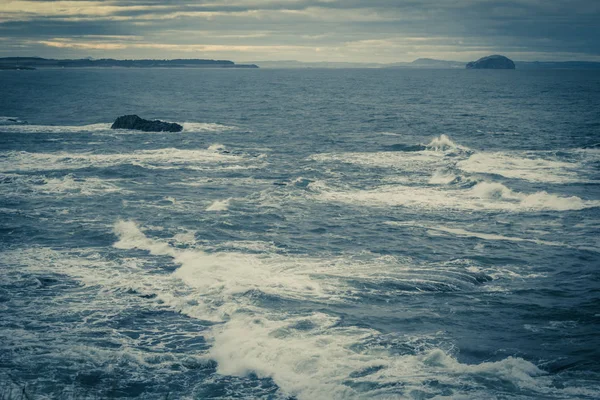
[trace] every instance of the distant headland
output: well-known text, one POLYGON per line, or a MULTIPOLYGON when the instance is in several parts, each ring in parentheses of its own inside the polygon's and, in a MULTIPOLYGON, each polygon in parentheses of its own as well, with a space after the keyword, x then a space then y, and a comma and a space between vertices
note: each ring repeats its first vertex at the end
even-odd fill
POLYGON ((103 68, 112 67, 135 68, 260 68, 254 64, 236 64, 232 61, 226 60, 196 59, 184 59, 160 60, 150 59, 128 60, 104 59, 48 59, 37 57, 7 57, 5 58, 0 58, 0 69, 9 69, 16 70, 46 68, 80 68, 99 67, 103 68))

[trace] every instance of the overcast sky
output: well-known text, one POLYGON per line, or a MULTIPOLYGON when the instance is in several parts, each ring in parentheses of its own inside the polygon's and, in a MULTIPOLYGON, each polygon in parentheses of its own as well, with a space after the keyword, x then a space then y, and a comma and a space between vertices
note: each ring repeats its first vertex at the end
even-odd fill
POLYGON ((281 60, 371 62, 389 63, 413 60, 422 57, 462 61, 473 60, 485 55, 500 53, 517 60, 600 60, 600 0, 264 0, 162 0, 52 1, 45 0, 23 1, 0 0, 0 56, 36 56, 60 58, 102 57, 123 58, 209 58, 242 61, 281 60))

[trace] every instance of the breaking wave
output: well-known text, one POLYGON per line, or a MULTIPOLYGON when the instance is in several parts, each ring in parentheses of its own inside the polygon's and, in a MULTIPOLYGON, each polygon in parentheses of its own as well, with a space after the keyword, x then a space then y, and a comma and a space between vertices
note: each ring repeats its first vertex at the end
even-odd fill
POLYGON ((510 178, 520 179, 533 182, 560 183, 565 183, 576 182, 581 180, 577 172, 580 168, 579 163, 551 160, 540 158, 521 157, 516 155, 511 155, 504 153, 479 153, 471 155, 467 160, 461 161, 457 165, 462 171, 470 173, 476 173, 495 174, 510 178))
POLYGON ((452 141, 447 135, 443 134, 438 137, 434 138, 430 143, 425 146, 428 150, 435 151, 439 151, 443 152, 460 150, 461 151, 465 151, 469 150, 467 147, 461 146, 452 141))
POLYGON ((448 189, 431 187, 396 185, 388 185, 368 190, 335 189, 322 183, 308 185, 313 189, 315 198, 322 201, 333 201, 358 205, 387 206, 400 206, 427 209, 471 210, 476 211, 495 211, 499 210, 519 212, 540 211, 557 211, 580 210, 587 208, 600 207, 600 200, 584 200, 576 196, 561 196, 541 191, 530 194, 515 192, 504 185, 496 182, 481 182, 470 189, 452 188, 448 189))

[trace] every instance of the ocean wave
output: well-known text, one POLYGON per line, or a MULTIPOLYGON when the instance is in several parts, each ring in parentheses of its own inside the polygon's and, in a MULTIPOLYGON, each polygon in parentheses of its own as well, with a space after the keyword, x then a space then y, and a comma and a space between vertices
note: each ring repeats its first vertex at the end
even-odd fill
POLYGON ((478 153, 471 155, 467 160, 459 161, 456 166, 465 172, 472 173, 480 173, 500 175, 509 178, 520 179, 533 182, 556 183, 564 183, 577 182, 581 180, 577 171, 581 169, 580 164, 571 162, 552 160, 531 156, 502 153, 478 153))
POLYGON ((246 375, 252 372, 260 377, 270 377, 281 387, 285 394, 300 399, 356 399, 370 397, 393 398, 403 398, 409 393, 418 393, 425 397, 434 397, 444 392, 451 393, 455 396, 466 395, 472 398, 483 398, 489 389, 504 386, 512 387, 514 391, 529 390, 542 393, 551 391, 551 382, 546 373, 532 363, 521 358, 509 357, 499 361, 476 364, 463 364, 442 348, 430 347, 423 351, 414 350, 408 354, 392 355, 389 345, 368 345, 377 333, 369 330, 352 327, 336 327, 338 319, 320 314, 315 314, 308 317, 291 318, 285 321, 245 316, 237 316, 219 329, 209 356, 218 361, 218 373, 230 375, 246 375), (364 351, 355 350, 362 343, 367 344, 364 351))
POLYGON ((97 167, 103 168, 118 165, 134 165, 150 169, 177 169, 181 168, 196 169, 205 169, 212 164, 223 164, 223 168, 250 168, 255 163, 253 158, 230 154, 206 149, 188 150, 173 148, 164 148, 153 150, 140 150, 129 153, 97 154, 93 153, 70 153, 66 152, 46 153, 33 153, 22 151, 12 151, 0 153, 0 172, 15 171, 67 170, 97 167))
MULTIPOLYGON (((327 304, 348 290, 342 285, 327 283, 328 273, 339 274, 339 278, 370 276, 374 279, 390 280, 402 270, 389 268, 394 257, 381 257, 375 264, 342 260, 332 265, 332 259, 316 260, 266 254, 214 253, 173 247, 164 239, 151 238, 133 221, 118 221, 113 227, 118 239, 113 246, 120 250, 146 250, 150 257, 105 258, 93 250, 78 249, 72 253, 40 248, 4 253, 14 268, 0 273, 59 274, 80 280, 85 285, 86 301, 73 303, 64 313, 77 311, 94 320, 97 307, 103 307, 102 319, 107 312, 118 316, 121 308, 134 303, 154 304, 162 309, 166 307, 197 319, 220 323, 209 325, 202 333, 210 347, 204 352, 186 355, 194 364, 213 365, 219 375, 238 376, 255 375, 260 378, 271 378, 279 387, 282 395, 305 399, 358 399, 368 397, 402 397, 414 391, 430 397, 446 393, 479 397, 499 387, 509 386, 514 392, 525 391, 544 394, 554 389, 546 373, 530 362, 520 358, 510 357, 497 361, 472 364, 460 363, 452 353, 452 345, 443 334, 414 336, 402 335, 387 336, 374 329, 344 324, 340 317, 317 311, 287 312, 279 307, 264 307, 255 295, 270 294, 276 298, 297 298, 327 304), (151 261, 152 256, 171 257, 178 268, 171 274, 157 274, 144 265, 151 261), (105 295, 89 298, 90 290, 112 293, 110 304, 105 304, 105 295)), ((117 355, 127 358, 119 362, 131 371, 142 371, 149 366, 158 371, 168 371, 175 365, 183 363, 181 354, 169 352, 154 354, 126 344, 116 350, 91 346, 56 347, 45 353, 66 350, 57 360, 89 358, 98 366, 110 363, 117 355)), ((449 274, 447 278, 479 285, 481 273, 464 270, 465 274, 449 274)), ((31 334, 29 339, 20 336, 20 340, 35 346, 39 338, 31 334)), ((114 340, 128 340, 122 335, 116 335, 114 340)), ((434 269, 439 273, 453 265, 434 269)), ((422 270, 414 273, 423 277, 422 270)), ((54 311, 44 307, 45 313, 54 311)))
MULTIPOLYGON (((321 153, 310 156, 309 160, 325 163, 352 164, 370 168, 390 168, 404 175, 401 179, 408 182, 423 182, 423 174, 432 175, 428 183, 438 185, 452 183, 451 174, 462 180, 470 180, 469 175, 484 174, 498 175, 510 179, 517 179, 533 182, 556 184, 577 183, 598 183, 597 179, 589 177, 595 174, 599 152, 595 149, 577 149, 565 151, 563 157, 570 157, 569 161, 559 159, 556 154, 549 152, 478 152, 457 144, 445 134, 435 138, 427 145, 398 144, 386 147, 388 151, 370 152, 321 153), (458 175, 461 171, 463 176, 458 175)), ((392 182, 401 178, 388 176, 382 179, 392 182)))
POLYGON ((452 167, 458 159, 472 153, 469 148, 456 144, 446 135, 442 135, 433 139, 426 145, 419 144, 415 145, 398 144, 387 147, 388 151, 366 152, 324 153, 314 154, 307 159, 314 161, 325 163, 353 164, 368 167, 388 168, 400 171, 404 173, 423 172, 431 173, 439 169, 452 167))
POLYGON ((339 202, 360 205, 383 206, 400 206, 424 209, 447 209, 451 210, 494 211, 500 210, 518 212, 557 211, 580 210, 587 208, 600 207, 600 201, 594 200, 584 200, 576 196, 560 196, 543 191, 527 194, 513 191, 501 183, 493 182, 481 182, 469 189, 459 188, 445 188, 397 185, 387 185, 368 190, 329 187, 324 182, 310 183, 309 187, 313 190, 314 196, 317 200, 339 202))
POLYGON ((274 253, 277 249, 272 243, 250 242, 229 242, 218 245, 215 251, 197 249, 184 251, 171 246, 169 241, 149 238, 133 221, 118 221, 113 228, 119 239, 113 246, 120 249, 139 249, 148 251, 153 255, 171 256, 180 267, 174 274, 200 294, 218 296, 222 301, 237 302, 239 295, 255 291, 269 295, 291 299, 331 302, 342 302, 360 297, 361 293, 356 286, 356 282, 362 282, 361 287, 371 283, 383 294, 388 290, 396 293, 401 284, 410 292, 420 292, 427 286, 439 286, 439 291, 445 291, 448 286, 455 290, 466 289, 470 290, 481 281, 462 266, 447 266, 442 273, 433 266, 429 269, 422 266, 416 266, 410 261, 387 256, 373 258, 370 262, 344 257, 312 258, 292 257, 274 253), (230 250, 232 249, 251 250, 252 254, 230 250))

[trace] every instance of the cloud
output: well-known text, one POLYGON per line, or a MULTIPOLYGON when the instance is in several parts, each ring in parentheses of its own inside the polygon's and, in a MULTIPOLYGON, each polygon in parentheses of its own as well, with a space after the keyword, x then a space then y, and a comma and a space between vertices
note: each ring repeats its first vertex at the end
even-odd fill
POLYGON ((308 61, 357 61, 380 62, 410 61, 418 57, 448 58, 467 60, 490 53, 505 53, 516 59, 546 58, 600 59, 600 2, 588 0, 458 0, 451 2, 423 0, 202 0, 191 3, 183 0, 140 0, 74 1, 18 0, 0 3, 0 36, 11 40, 0 41, 0 55, 12 55, 17 49, 20 54, 32 53, 79 54, 84 57, 90 51, 112 57, 122 56, 125 51, 131 52, 130 57, 172 57, 192 53, 198 57, 215 53, 232 58, 277 59, 291 58, 308 61), (90 39, 91 35, 106 35, 101 39, 90 39))

